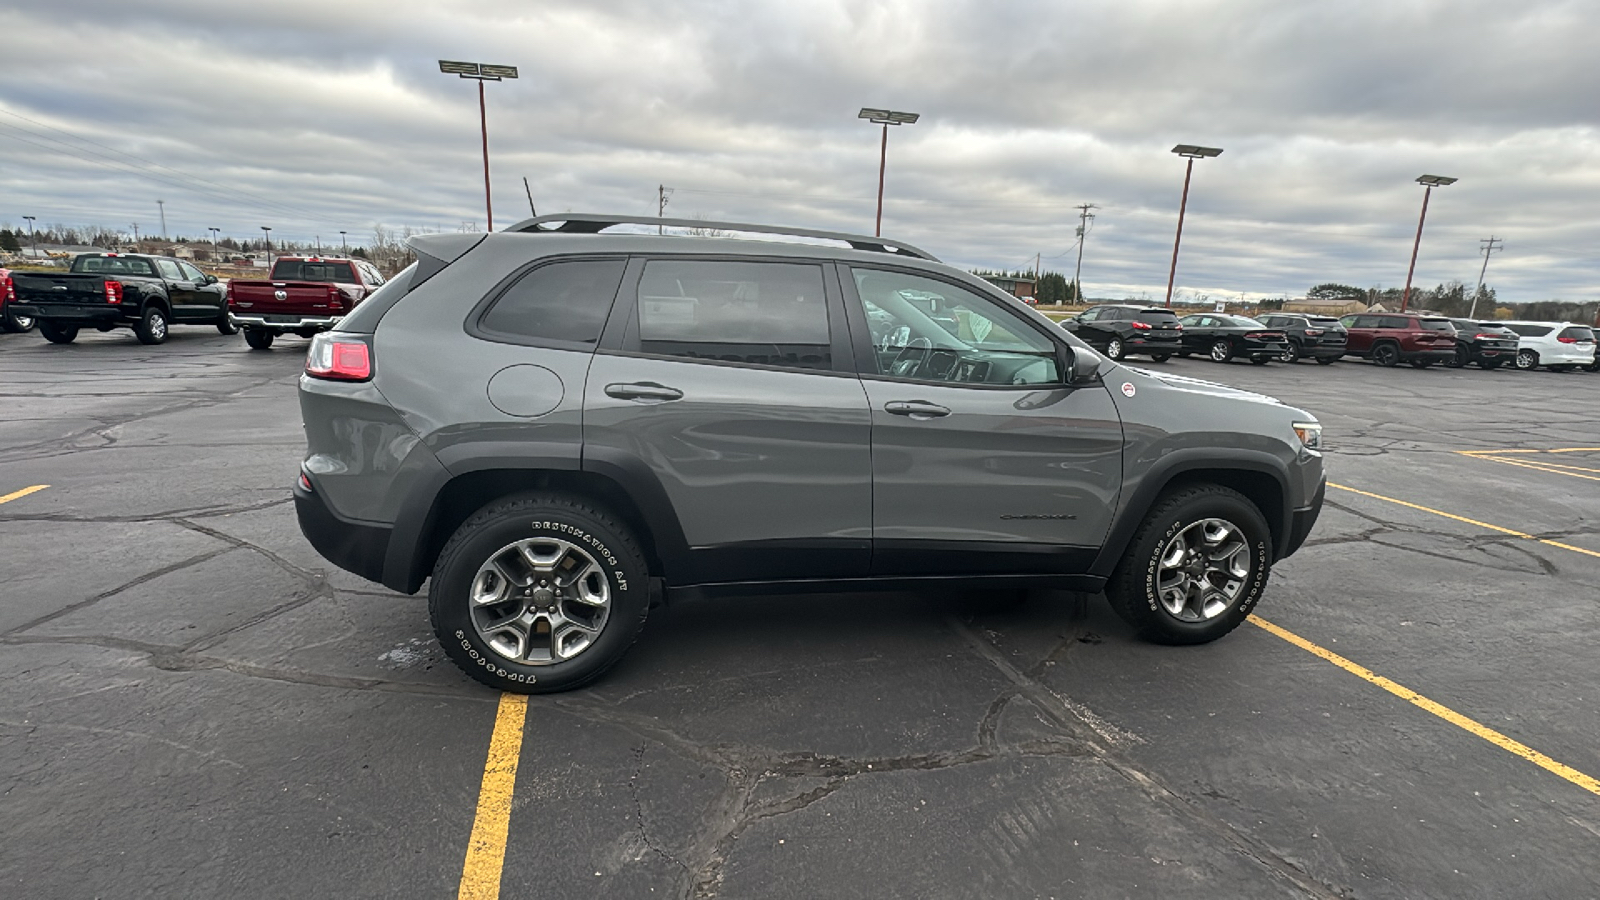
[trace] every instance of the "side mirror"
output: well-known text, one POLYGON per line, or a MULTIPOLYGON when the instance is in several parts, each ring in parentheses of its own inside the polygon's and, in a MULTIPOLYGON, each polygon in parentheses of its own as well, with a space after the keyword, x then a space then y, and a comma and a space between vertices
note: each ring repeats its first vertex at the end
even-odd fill
POLYGON ((214 284, 218 283, 219 279, 215 276, 210 274, 205 274, 205 284, 214 284))
POLYGON ((1066 384, 1074 386, 1086 385, 1096 383, 1098 379, 1098 371, 1101 361, 1099 357, 1092 352, 1081 352, 1073 348, 1062 346, 1058 351, 1058 364, 1066 374, 1066 384))

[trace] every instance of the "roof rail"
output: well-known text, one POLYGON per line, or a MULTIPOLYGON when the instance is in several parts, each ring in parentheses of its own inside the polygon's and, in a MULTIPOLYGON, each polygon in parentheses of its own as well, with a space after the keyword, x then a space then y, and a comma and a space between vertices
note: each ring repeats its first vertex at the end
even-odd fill
POLYGON ((939 261, 933 255, 906 243, 876 237, 821 230, 695 219, 643 217, 581 213, 567 213, 542 216, 524 220, 505 228, 506 232, 540 233, 595 234, 612 226, 628 224, 709 229, 843 241, 856 250, 904 255, 932 261, 939 261), (549 228, 549 223, 561 223, 549 228))

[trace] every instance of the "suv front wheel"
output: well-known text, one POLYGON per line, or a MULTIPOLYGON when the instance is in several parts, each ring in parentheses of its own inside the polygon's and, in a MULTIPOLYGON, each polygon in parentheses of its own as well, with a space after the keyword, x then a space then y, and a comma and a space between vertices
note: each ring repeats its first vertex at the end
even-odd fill
POLYGON ((474 679, 497 689, 521 693, 547 693, 580 687, 600 676, 624 655, 645 623, 649 597, 649 573, 635 538, 609 514, 579 498, 556 494, 533 494, 497 501, 480 510, 459 527, 442 550, 430 580, 429 607, 434 630, 446 654, 474 679))
POLYGON ((1137 531, 1105 590, 1115 612, 1148 640, 1166 644, 1197 644, 1213 641, 1230 632, 1245 620, 1265 589, 1272 561, 1270 528, 1256 506, 1236 491, 1214 484, 1187 487, 1160 499, 1137 531))

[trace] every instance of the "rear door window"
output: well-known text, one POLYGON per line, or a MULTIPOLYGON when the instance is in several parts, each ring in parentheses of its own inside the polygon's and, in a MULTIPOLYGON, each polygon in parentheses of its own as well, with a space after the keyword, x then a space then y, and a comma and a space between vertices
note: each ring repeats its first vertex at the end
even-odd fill
POLYGON ((154 262, 157 268, 158 274, 164 279, 172 281, 181 281, 185 280, 183 275, 177 264, 172 260, 161 258, 157 258, 154 262))
POLYGON ((1526 337, 1542 337, 1549 334, 1554 329, 1548 326, 1517 324, 1511 324, 1506 326, 1518 335, 1526 337))
POLYGON ((821 265, 807 263, 694 260, 652 260, 646 264, 638 287, 637 344, 640 353, 749 364, 825 370, 833 368, 829 315, 821 265))
POLYGON ((1367 329, 1380 327, 1379 323, 1381 317, 1374 315, 1358 315, 1346 321, 1349 328, 1362 328, 1367 329))
POLYGON ((1379 316, 1376 327, 1387 329, 1405 329, 1410 327, 1410 321, 1407 317, 1401 316, 1379 316))
POLYGON ((591 348, 597 343, 621 282, 626 262, 619 258, 558 261, 532 269, 503 291, 478 321, 483 336, 518 343, 551 343, 591 348))
POLYGON ((1563 338, 1579 341, 1595 341, 1595 336, 1591 328, 1580 326, 1569 326, 1558 335, 1558 339, 1563 338))

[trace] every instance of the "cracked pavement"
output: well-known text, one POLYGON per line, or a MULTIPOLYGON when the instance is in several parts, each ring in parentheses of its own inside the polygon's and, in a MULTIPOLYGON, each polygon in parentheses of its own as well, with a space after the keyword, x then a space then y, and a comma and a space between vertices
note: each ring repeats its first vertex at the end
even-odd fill
MULTIPOLYGON (((633 652, 602 681, 585 691, 530 699, 501 881, 503 896, 817 897, 1600 897, 1600 799, 1251 625, 1207 647, 1163 648, 1137 642, 1098 598, 1055 592, 1003 609, 976 598, 902 594, 707 599, 656 610, 633 652)), ((178 328, 167 345, 145 348, 123 331, 56 348, 34 335, 0 335, 0 495, 37 483, 52 487, 0 507, 0 893, 9 896, 437 896, 456 892, 498 697, 455 671, 431 637, 424 598, 400 596, 328 565, 300 537, 287 490, 303 449, 294 389, 304 343, 290 339, 266 354, 202 329, 178 328)), ((1276 568, 1260 615, 1591 776, 1600 776, 1600 559, 1335 489, 1305 549, 1276 568)), ((1274 394, 1322 418, 1333 482, 1599 551, 1600 482, 1465 456, 1455 451, 1600 446, 1600 378, 1579 373, 1381 370, 1363 363, 1259 367, 1175 360, 1160 368, 1274 394)), ((1599 452, 1562 456, 1565 465, 1600 467, 1599 452)))

